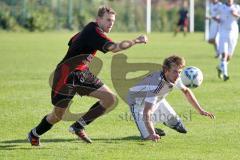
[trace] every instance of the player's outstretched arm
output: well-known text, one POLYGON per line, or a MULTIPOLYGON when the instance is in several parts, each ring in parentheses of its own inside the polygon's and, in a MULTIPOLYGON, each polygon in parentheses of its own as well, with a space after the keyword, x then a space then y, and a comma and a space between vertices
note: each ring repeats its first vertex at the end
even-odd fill
POLYGON ((205 19, 211 20, 213 18, 210 16, 205 16, 205 19))
POLYGON ((206 111, 201 107, 192 91, 188 88, 184 88, 186 89, 182 89, 182 91, 189 102, 199 113, 199 114, 210 117, 212 119, 216 118, 215 117, 214 114, 211 113, 206 111))
POLYGON ((142 43, 146 44, 148 40, 147 36, 146 35, 142 35, 136 38, 137 39, 129 40, 124 40, 118 43, 114 43, 108 47, 108 50, 114 53, 127 49, 135 45, 136 44, 142 44, 142 43))

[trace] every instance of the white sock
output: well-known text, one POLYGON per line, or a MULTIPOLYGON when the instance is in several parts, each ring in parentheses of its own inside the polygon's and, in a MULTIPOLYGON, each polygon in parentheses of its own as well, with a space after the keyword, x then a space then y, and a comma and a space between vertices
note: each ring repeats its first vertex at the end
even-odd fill
POLYGON ((221 64, 221 68, 223 75, 228 76, 228 62, 226 61, 222 61, 221 64))

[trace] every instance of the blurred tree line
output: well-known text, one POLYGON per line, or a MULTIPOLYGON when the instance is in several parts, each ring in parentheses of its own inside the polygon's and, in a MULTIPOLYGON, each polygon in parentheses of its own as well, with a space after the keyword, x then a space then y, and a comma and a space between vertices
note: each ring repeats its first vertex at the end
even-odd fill
MULTIPOLYGON (((126 31, 130 32, 145 31, 146 15, 146 0, 0 0, 0 28, 5 30, 14 31, 21 31, 25 30, 34 31, 61 30, 62 29, 75 30, 79 30, 90 21, 94 21, 96 16, 98 7, 106 4, 112 7, 117 13, 116 22, 113 31, 125 32, 126 31)), ((178 11, 183 0, 152 0, 152 31, 159 32, 157 31, 166 32, 173 31, 178 19, 178 11)), ((201 0, 195 0, 195 31, 204 31, 205 4, 205 1, 201 0)))

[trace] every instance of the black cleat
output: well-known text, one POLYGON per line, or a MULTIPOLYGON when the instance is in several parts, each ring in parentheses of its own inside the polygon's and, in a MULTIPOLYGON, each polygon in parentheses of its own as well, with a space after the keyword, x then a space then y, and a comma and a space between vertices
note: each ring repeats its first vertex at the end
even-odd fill
POLYGON ((217 54, 213 57, 217 59, 218 58, 220 58, 220 54, 217 54))
POLYGON ((229 80, 229 76, 224 75, 223 78, 224 82, 225 81, 229 80))
POLYGON ((78 136, 78 138, 79 138, 85 142, 88 143, 92 143, 92 141, 87 135, 84 129, 80 129, 73 127, 75 126, 70 126, 69 128, 69 132, 70 132, 78 136))
POLYGON ((40 138, 35 136, 31 133, 31 130, 28 134, 28 137, 27 138, 29 142, 30 142, 32 146, 40 146, 40 138))
POLYGON ((218 76, 219 79, 223 79, 223 75, 221 69, 218 67, 216 67, 218 76))
POLYGON ((156 135, 157 133, 161 138, 161 136, 165 136, 166 134, 163 130, 159 128, 155 128, 156 135))

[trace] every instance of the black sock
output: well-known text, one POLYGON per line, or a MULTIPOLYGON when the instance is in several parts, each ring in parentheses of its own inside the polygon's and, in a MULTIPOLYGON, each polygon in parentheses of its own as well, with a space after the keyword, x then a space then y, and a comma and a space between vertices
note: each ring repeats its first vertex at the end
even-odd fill
POLYGON ((48 122, 46 118, 48 117, 46 115, 39 124, 39 125, 31 130, 32 135, 38 137, 46 132, 51 129, 53 125, 48 122))
POLYGON ((84 126, 89 124, 100 116, 103 115, 106 110, 100 103, 99 101, 97 102, 90 108, 86 114, 82 116, 79 120, 74 123, 73 126, 77 128, 82 129, 84 128, 84 126))

